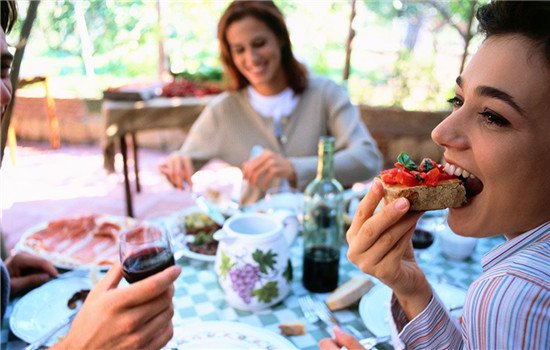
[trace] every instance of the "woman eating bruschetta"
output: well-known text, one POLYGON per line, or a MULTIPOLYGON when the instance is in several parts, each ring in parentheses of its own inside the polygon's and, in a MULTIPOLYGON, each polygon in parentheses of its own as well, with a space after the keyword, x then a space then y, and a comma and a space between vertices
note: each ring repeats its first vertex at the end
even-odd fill
MULTIPOLYGON (((550 2, 493 2, 478 9, 477 17, 486 38, 466 68, 456 80, 455 96, 450 99, 454 111, 432 131, 432 139, 445 149, 443 163, 447 172, 466 178, 467 204, 449 210, 448 224, 459 235, 474 237, 505 236, 508 240, 482 258, 483 274, 469 286, 460 323, 455 324, 414 259, 411 237, 421 213, 409 211, 410 202, 404 197, 385 204, 376 214, 375 209, 384 196, 382 184, 378 181, 361 203, 347 236, 349 244, 348 258, 366 273, 379 279, 393 290, 391 305, 393 344, 395 348, 423 349, 548 349, 550 342, 550 219, 550 2)), ((356 340, 337 329, 335 339, 325 339, 320 342, 321 349, 360 348, 356 340)))

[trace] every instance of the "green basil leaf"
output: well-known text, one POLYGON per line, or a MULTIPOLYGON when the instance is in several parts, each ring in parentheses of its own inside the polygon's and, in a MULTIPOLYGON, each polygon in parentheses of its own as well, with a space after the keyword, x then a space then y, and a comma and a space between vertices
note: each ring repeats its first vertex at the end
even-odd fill
POLYGON ((424 169, 422 170, 425 172, 427 172, 433 169, 434 168, 432 164, 428 159, 424 159, 423 166, 424 169))
POLYGON ((410 170, 416 170, 418 169, 416 164, 415 163, 407 153, 402 152, 402 153, 399 154, 396 160, 406 168, 410 170))

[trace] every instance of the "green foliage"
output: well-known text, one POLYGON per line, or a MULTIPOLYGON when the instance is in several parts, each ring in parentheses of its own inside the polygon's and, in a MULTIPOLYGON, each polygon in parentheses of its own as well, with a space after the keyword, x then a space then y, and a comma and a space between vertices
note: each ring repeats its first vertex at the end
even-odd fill
POLYGON ((266 274, 268 271, 268 269, 274 269, 273 265, 274 265, 276 261, 275 258, 277 257, 277 253, 275 253, 270 250, 264 253, 264 252, 258 249, 252 254, 252 256, 253 260, 257 262, 259 264, 259 268, 262 273, 266 274))
MULTIPOLYGON (((380 106, 395 106, 411 109, 446 109, 445 99, 453 88, 452 80, 458 73, 459 62, 449 61, 460 55, 460 48, 463 42, 455 27, 464 27, 467 23, 471 2, 466 0, 441 1, 437 0, 365 0, 356 2, 357 15, 353 26, 357 33, 353 46, 350 80, 346 84, 354 102, 380 106), (424 46, 420 49, 405 50, 405 37, 412 24, 422 21, 424 46), (426 47, 426 41, 433 41, 433 48, 426 47)), ((77 82, 75 86, 66 88, 89 96, 100 96, 104 87, 132 79, 149 80, 157 77, 159 28, 157 24, 156 1, 144 0, 129 1, 107 0, 81 1, 90 38, 93 44, 93 63, 98 82, 81 83, 84 72, 81 43, 75 17, 75 2, 71 0, 52 0, 41 2, 22 68, 22 74, 47 74, 51 77, 77 82)), ((206 0, 166 1, 162 0, 162 32, 165 50, 170 60, 172 71, 194 79, 219 80, 221 72, 216 31, 217 20, 230 1, 206 0)), ((324 75, 340 83, 345 57, 345 44, 350 11, 350 2, 275 0, 286 18, 296 56, 315 74, 324 75)), ((8 41, 15 44, 23 20, 19 20, 8 41)), ((28 0, 19 2, 20 18, 24 18, 28 0)))
POLYGON ((289 260, 286 268, 284 272, 283 271, 283 276, 287 282, 291 282, 293 278, 293 270, 292 265, 290 260, 289 260))
POLYGON ((229 256, 225 254, 225 253, 222 249, 221 253, 221 257, 220 272, 221 276, 225 278, 230 269, 236 264, 232 262, 229 256))
POLYGON ((277 298, 279 295, 279 290, 276 281, 272 281, 267 283, 260 289, 253 290, 251 294, 256 297, 257 297, 260 302, 270 303, 273 298, 277 298))

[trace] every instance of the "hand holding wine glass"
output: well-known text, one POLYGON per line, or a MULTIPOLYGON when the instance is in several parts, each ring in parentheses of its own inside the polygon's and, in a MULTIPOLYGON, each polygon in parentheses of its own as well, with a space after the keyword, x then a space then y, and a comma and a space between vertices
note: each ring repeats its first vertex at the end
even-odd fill
POLYGON ((175 261, 169 236, 165 229, 150 224, 142 223, 137 226, 130 229, 122 233, 120 239, 120 258, 123 268, 123 273, 124 277, 129 283, 133 283, 148 277, 161 271, 170 266, 174 265, 175 261))

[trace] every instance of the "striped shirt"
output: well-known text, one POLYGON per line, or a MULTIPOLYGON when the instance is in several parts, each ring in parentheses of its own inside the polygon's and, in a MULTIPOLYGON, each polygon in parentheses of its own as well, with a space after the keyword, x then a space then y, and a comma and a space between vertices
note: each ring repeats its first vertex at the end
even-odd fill
POLYGON ((481 260, 483 271, 482 275, 472 283, 468 290, 460 323, 455 322, 435 293, 427 307, 419 315, 409 322, 393 296, 391 310, 393 321, 391 325, 395 347, 411 349, 496 349, 550 349, 550 221, 542 225, 504 243, 487 254, 481 260))

